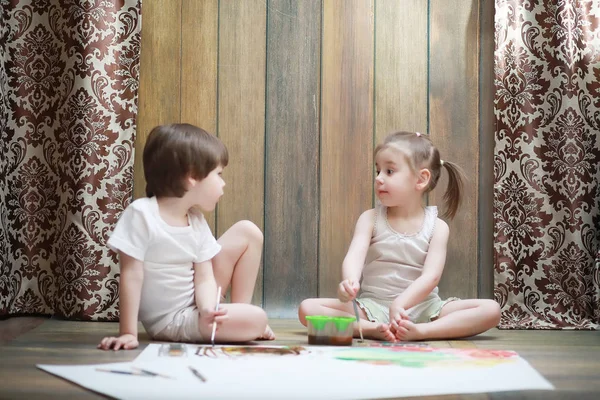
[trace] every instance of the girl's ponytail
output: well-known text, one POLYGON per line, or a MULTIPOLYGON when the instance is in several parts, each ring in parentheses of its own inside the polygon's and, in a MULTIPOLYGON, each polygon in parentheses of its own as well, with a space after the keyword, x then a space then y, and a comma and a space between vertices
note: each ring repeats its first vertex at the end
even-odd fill
POLYGON ((461 203, 463 194, 463 188, 465 179, 465 175, 462 169, 456 164, 451 162, 440 160, 441 166, 446 168, 449 177, 447 188, 443 196, 443 200, 446 205, 446 210, 442 216, 452 219, 456 214, 461 203))

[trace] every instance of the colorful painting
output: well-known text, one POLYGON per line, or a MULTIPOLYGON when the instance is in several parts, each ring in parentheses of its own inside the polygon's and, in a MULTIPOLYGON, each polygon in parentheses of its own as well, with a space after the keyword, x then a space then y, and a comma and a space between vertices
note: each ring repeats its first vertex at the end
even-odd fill
POLYGON ((303 352, 307 351, 305 347, 299 346, 288 347, 286 346, 221 346, 217 347, 209 346, 198 346, 195 354, 202 357, 216 358, 223 357, 237 357, 257 355, 260 356, 270 356, 299 355, 303 352))
POLYGON ((114 398, 135 400, 139 399, 188 398, 237 399, 250 397, 264 399, 309 399, 346 400, 372 398, 389 398, 466 393, 488 393, 500 391, 537 390, 553 390, 551 384, 515 352, 473 349, 436 348, 414 344, 371 344, 350 347, 324 346, 200 346, 190 345, 185 357, 160 356, 158 344, 150 344, 133 362, 108 364, 60 366, 42 365, 37 367, 94 391, 114 398), (122 371, 151 371, 144 374, 122 373, 122 371))
POLYGON ((439 368, 477 366, 481 367, 498 365, 503 363, 514 362, 519 358, 517 353, 510 351, 505 351, 478 349, 466 349, 438 348, 414 346, 362 347, 340 350, 333 353, 333 357, 340 360, 358 361, 378 365, 392 364, 407 367, 423 368, 428 367, 435 367, 439 368))

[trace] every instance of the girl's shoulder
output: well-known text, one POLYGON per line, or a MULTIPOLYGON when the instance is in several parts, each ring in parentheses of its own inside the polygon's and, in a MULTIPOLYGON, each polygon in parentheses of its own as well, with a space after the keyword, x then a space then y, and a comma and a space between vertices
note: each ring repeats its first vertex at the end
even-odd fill
POLYGON ((443 239, 443 241, 447 241, 448 240, 449 232, 449 227, 447 223, 443 220, 440 218, 436 218, 434 227, 433 228, 432 233, 429 238, 430 241, 434 236, 438 237, 438 239, 443 239))
POLYGON ((442 219, 438 217, 438 218, 435 219, 435 224, 434 228, 436 231, 439 230, 444 230, 448 231, 449 229, 449 225, 442 219))
POLYGON ((371 227, 375 224, 375 220, 377 215, 376 209, 374 207, 373 209, 369 209, 363 212, 360 216, 357 222, 357 224, 364 226, 371 226, 371 227))
POLYGON ((428 241, 431 240, 436 228, 439 224, 439 220, 440 222, 444 223, 438 216, 438 210, 437 206, 425 206, 425 217, 423 223, 422 230, 421 228, 421 233, 425 235, 428 241))

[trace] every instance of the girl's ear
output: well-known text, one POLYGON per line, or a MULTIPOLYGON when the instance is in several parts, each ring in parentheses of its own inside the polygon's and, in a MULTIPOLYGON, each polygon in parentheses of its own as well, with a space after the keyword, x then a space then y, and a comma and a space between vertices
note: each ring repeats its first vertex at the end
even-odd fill
POLYGON ((428 187, 431 177, 431 173, 429 169, 425 168, 424 168, 420 170, 419 170, 418 174, 417 187, 418 190, 424 190, 428 187))

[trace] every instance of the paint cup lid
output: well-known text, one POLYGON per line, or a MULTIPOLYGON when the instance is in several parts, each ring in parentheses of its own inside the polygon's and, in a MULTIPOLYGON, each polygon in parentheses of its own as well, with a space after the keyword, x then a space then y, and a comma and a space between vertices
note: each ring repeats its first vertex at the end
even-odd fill
POLYGON ((306 316, 306 320, 310 322, 315 330, 320 331, 324 329, 326 325, 331 319, 331 317, 325 316, 306 316))
POLYGON ((338 331, 343 331, 347 329, 348 325, 355 321, 355 317, 344 317, 320 316, 317 315, 313 316, 306 316, 306 320, 310 322, 315 330, 320 331, 324 329, 328 322, 332 322, 335 326, 338 331))

